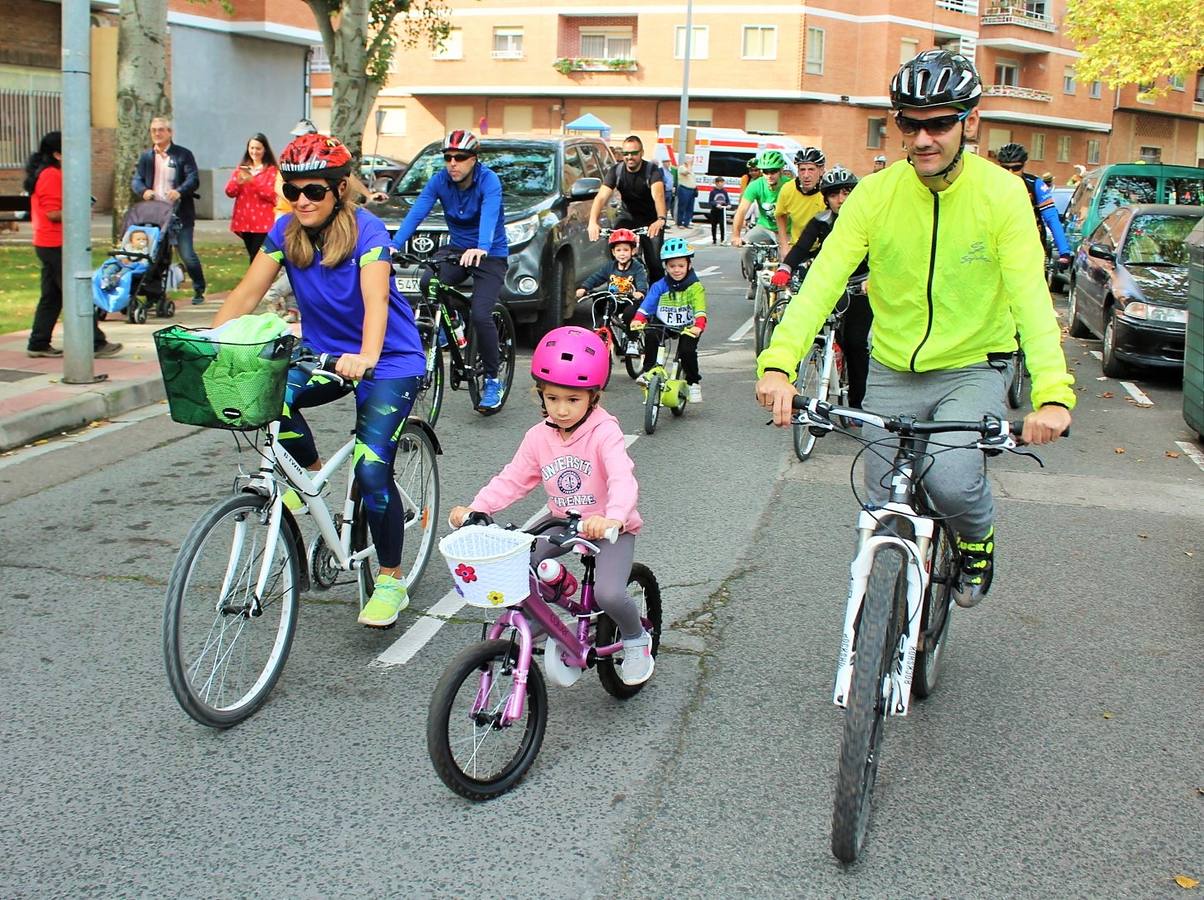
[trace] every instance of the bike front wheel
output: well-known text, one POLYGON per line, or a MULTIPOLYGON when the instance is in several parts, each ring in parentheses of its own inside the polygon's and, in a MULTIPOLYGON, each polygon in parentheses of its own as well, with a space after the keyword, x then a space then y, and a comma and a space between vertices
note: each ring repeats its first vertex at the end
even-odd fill
MULTIPOLYGON (((796 387, 801 394, 808 397, 824 399, 820 396, 822 377, 821 368, 823 361, 823 349, 817 345, 813 345, 800 364, 796 387)), ((800 461, 806 461, 812 454, 817 437, 806 424, 794 424, 793 429, 793 445, 796 456, 800 461)))
POLYGON ((843 728, 832 825, 831 851, 841 862, 850 863, 857 859, 865 837, 871 808, 886 712, 885 692, 888 674, 896 649, 896 612, 900 596, 906 593, 906 561, 900 548, 890 546, 879 549, 873 558, 855 641, 854 666, 843 728))
POLYGON ((654 434, 658 423, 661 406, 662 386, 662 378, 658 375, 650 377, 646 388, 647 394, 645 401, 644 429, 646 434, 650 435, 654 434))
POLYGON ((948 633, 953 606, 952 591, 957 572, 957 556, 946 528, 938 526, 931 550, 930 579, 920 621, 922 648, 916 652, 911 693, 918 699, 926 699, 935 689, 939 675, 941 656, 948 633))
MULTIPOLYGON (((634 563, 626 585, 627 595, 636 603, 641 619, 652 638, 651 652, 653 657, 657 656, 662 628, 662 609, 660 588, 654 574, 646 565, 634 563)), ((613 656, 597 658, 597 670, 599 679, 604 689, 613 696, 620 699, 628 699, 636 695, 645 685, 628 685, 621 680, 617 670, 623 659, 622 652, 613 656)), ((595 644, 604 648, 621 640, 617 624, 608 615, 602 614, 598 619, 595 635, 595 644)))
POLYGON ((759 355, 766 345, 767 336, 765 326, 769 311, 769 295, 764 285, 758 282, 754 295, 754 337, 756 353, 759 355))
POLYGON ((516 335, 513 320, 508 310, 502 304, 496 303, 491 313, 498 337, 499 366, 497 376, 501 384, 501 397, 498 406, 490 408, 481 408, 480 403, 484 387, 485 376, 478 350, 478 342, 474 328, 467 350, 467 357, 470 361, 470 371, 468 381, 469 395, 474 408, 483 415, 493 415, 500 411, 508 398, 513 381, 516 349, 516 335))
POLYGON ((423 377, 418 395, 413 405, 414 414, 421 418, 433 427, 436 425, 441 411, 445 387, 443 350, 436 345, 431 352, 431 358, 427 370, 423 377))
POLYGON ((524 719, 503 726, 501 718, 517 684, 518 647, 508 640, 492 640, 468 646, 453 659, 437 685, 429 707, 427 723, 427 750, 439 778, 454 792, 473 801, 489 800, 514 788, 532 764, 541 746, 547 720, 547 693, 540 667, 532 665, 527 673, 524 719))
POLYGON ((268 546, 270 500, 257 494, 239 494, 220 503, 199 520, 184 540, 169 578, 163 633, 165 663, 171 689, 183 709, 197 722, 215 728, 228 728, 250 717, 266 700, 282 672, 294 635, 299 605, 299 552, 287 523, 282 523, 273 545, 268 546), (270 567, 262 596, 256 599, 255 591, 266 558, 270 567))
POLYGON ((634 380, 643 372, 643 362, 645 351, 645 336, 643 331, 627 331, 627 341, 635 344, 634 348, 623 347, 624 364, 629 377, 634 380), (634 353, 627 353, 633 348, 634 353))

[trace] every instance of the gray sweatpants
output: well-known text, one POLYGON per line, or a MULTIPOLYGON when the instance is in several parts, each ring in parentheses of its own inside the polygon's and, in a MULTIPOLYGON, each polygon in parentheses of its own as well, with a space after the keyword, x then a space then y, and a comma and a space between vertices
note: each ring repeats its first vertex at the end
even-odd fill
MULTIPOLYGON (((598 606, 618 624, 621 638, 628 641, 637 638, 644 632, 639 611, 635 603, 627 594, 626 586, 634 558, 635 535, 623 533, 613 545, 605 541, 598 541, 599 551, 595 558, 595 574, 594 597, 598 606)), ((565 555, 571 548, 557 546, 547 541, 538 540, 531 555, 533 567, 545 559, 565 555)), ((550 529, 543 533, 553 536, 563 535, 568 529, 562 527, 550 529)))
MULTIPOLYGON (((1005 390, 1011 379, 1011 362, 984 362, 957 369, 921 373, 897 372, 871 358, 864 404, 865 410, 883 415, 911 415, 922 420, 954 420, 979 421, 985 414, 1005 418, 1005 390)), ((936 511, 948 518, 958 537, 972 542, 987 536, 994 519, 994 506, 983 453, 975 448, 937 452, 922 482, 936 511)), ((870 441, 888 438, 888 442, 865 452, 865 482, 872 505, 883 505, 889 497, 891 467, 897 442, 885 430, 866 425, 862 437, 870 441)), ((936 444, 966 445, 979 437, 975 433, 959 432, 934 437, 936 444)))

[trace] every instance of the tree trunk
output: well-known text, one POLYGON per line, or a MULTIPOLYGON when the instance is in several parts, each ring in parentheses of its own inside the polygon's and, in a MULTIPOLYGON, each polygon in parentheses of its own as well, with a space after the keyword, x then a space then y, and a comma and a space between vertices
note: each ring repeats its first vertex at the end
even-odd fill
POLYGON ((149 123, 154 116, 170 116, 171 104, 168 95, 168 78, 166 36, 167 28, 167 0, 120 0, 117 93, 117 142, 114 165, 113 237, 115 243, 120 239, 122 221, 133 199, 131 182, 139 153, 149 145, 149 123))

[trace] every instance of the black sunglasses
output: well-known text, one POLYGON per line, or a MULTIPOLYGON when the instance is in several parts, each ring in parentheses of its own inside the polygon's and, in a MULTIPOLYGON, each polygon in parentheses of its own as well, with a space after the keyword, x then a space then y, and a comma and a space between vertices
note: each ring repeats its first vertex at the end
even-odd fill
POLYGON ((1024 165, 1004 165, 1001 167, 1010 172, 1017 173, 1023 171, 1024 165))
POLYGON ((325 197, 327 193, 334 190, 333 186, 320 184, 308 184, 303 187, 287 182, 281 186, 282 195, 290 202, 296 202, 303 195, 312 202, 321 202, 325 197))
POLYGON ((924 119, 911 118, 901 113, 896 113, 895 120, 898 127, 903 134, 909 136, 914 136, 922 129, 930 135, 942 135, 948 132, 969 115, 969 111, 961 113, 924 119))
POLYGON ((474 154, 462 153, 445 153, 443 156, 444 161, 448 162, 452 161, 461 162, 465 161, 471 158, 474 154))

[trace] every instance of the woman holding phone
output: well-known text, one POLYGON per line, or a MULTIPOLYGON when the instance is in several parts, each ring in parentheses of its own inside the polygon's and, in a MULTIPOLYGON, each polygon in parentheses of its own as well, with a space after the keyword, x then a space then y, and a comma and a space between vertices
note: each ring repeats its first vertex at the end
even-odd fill
POLYGON ((225 188, 226 195, 235 200, 229 229, 243 239, 250 261, 254 259, 275 221, 277 161, 264 134, 258 133, 248 140, 241 163, 235 170, 225 188))

